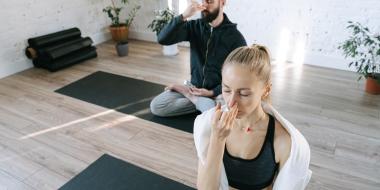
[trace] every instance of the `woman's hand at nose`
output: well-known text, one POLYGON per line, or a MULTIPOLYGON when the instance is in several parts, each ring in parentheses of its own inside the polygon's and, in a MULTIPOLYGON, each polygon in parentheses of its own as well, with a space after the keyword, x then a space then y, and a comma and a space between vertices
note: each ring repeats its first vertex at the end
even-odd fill
POLYGON ((221 110, 221 106, 219 102, 216 107, 214 115, 212 121, 212 135, 213 137, 223 141, 227 138, 231 131, 234 125, 233 124, 238 112, 238 107, 236 103, 228 112, 224 112, 221 110))

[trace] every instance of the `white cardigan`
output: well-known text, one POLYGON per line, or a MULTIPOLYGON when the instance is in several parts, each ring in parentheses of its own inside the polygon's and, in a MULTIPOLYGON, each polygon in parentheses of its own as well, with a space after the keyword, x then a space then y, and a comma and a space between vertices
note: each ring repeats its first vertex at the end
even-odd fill
MULTIPOLYGON (((265 112, 274 116, 290 134, 291 138, 291 151, 288 159, 277 175, 274 183, 273 190, 304 190, 310 179, 312 172, 309 168, 310 156, 310 151, 309 144, 301 133, 288 121, 275 110, 271 105, 263 103, 263 108, 265 112)), ((194 139, 198 157, 201 164, 204 164, 206 160, 208 147, 211 133, 211 120, 215 111, 215 107, 201 114, 195 119, 194 128, 194 139)), ((229 188, 228 182, 223 163, 222 164, 222 170, 219 190, 228 190, 229 188)))

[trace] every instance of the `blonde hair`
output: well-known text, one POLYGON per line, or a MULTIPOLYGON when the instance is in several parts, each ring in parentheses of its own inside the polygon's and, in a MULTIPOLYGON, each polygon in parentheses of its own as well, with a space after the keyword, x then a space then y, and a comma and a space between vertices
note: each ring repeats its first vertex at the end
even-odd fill
POLYGON ((271 75, 271 67, 269 51, 265 46, 258 45, 254 43, 251 47, 247 46, 240 47, 231 52, 226 59, 223 65, 223 67, 227 66, 228 65, 241 65, 246 66, 265 84, 269 84, 270 83, 271 75))
MULTIPOLYGON (((231 52, 226 59, 223 65, 223 67, 230 65, 240 65, 247 66, 251 72, 253 72, 259 80, 260 80, 266 85, 271 85, 271 70, 270 55, 269 51, 266 47, 261 45, 253 44, 254 45, 240 47, 231 52)), ((266 94, 265 100, 270 101, 268 96, 266 94)))

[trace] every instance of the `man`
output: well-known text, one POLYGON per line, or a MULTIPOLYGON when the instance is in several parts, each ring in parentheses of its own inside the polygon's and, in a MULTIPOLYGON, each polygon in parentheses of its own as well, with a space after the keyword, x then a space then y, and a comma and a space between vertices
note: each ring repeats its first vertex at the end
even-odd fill
POLYGON ((158 35, 158 42, 163 45, 169 45, 184 41, 190 41, 191 67, 191 84, 184 85, 174 84, 165 88, 165 91, 153 99, 150 106, 153 114, 164 117, 181 115, 191 113, 197 110, 203 112, 215 106, 215 97, 221 94, 221 69, 225 59, 231 51, 247 44, 242 34, 237 29, 235 24, 231 22, 223 11, 226 0, 205 0, 200 4, 193 0, 184 12, 180 15, 172 19, 162 30, 158 35), (201 10, 202 19, 188 21, 186 20, 201 10))

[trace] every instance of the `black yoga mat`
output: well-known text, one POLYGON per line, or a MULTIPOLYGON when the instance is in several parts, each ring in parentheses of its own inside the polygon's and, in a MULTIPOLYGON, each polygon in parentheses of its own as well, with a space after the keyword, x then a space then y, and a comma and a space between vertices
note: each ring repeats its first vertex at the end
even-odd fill
POLYGON ((92 43, 92 40, 88 37, 84 38, 82 38, 71 40, 61 44, 54 46, 49 47, 42 50, 47 54, 47 55, 49 58, 53 60, 69 54, 71 53, 87 47, 90 47, 92 43))
POLYGON ((25 49, 25 53, 27 57, 33 60, 34 66, 44 68, 50 71, 56 71, 92 58, 97 57, 96 48, 91 45, 94 42, 88 37, 82 38, 80 30, 77 28, 71 28, 65 30, 33 38, 28 39, 29 46, 25 49))
POLYGON ((83 78, 60 89, 56 90, 56 92, 75 98, 98 105, 108 108, 115 109, 120 112, 134 115, 140 118, 164 125, 181 130, 192 133, 194 120, 199 113, 198 112, 181 116, 169 117, 162 117, 154 116, 150 111, 150 102, 154 97, 163 92, 165 86, 157 84, 131 78, 99 71, 83 78))
POLYGON ((46 57, 42 57, 32 61, 37 61, 38 59, 38 65, 47 69, 50 71, 56 71, 63 68, 73 65, 79 62, 84 61, 88 59, 97 57, 96 48, 94 47, 88 47, 71 53, 55 60, 50 60, 50 59, 46 57))
POLYGON ((146 170, 106 154, 105 154, 60 188, 60 190, 193 190, 193 188, 146 170))
POLYGON ((64 41, 75 38, 80 38, 81 34, 80 30, 77 28, 72 28, 65 30, 49 34, 33 38, 28 39, 28 42, 31 47, 38 48, 47 46, 53 44, 57 44, 57 42, 64 41))
POLYGON ((57 59, 68 54, 87 47, 90 47, 93 42, 90 37, 80 38, 82 37, 74 39, 73 39, 65 41, 66 42, 55 44, 50 45, 52 46, 41 47, 43 48, 34 49, 37 55, 37 58, 43 58, 51 60, 57 59))

